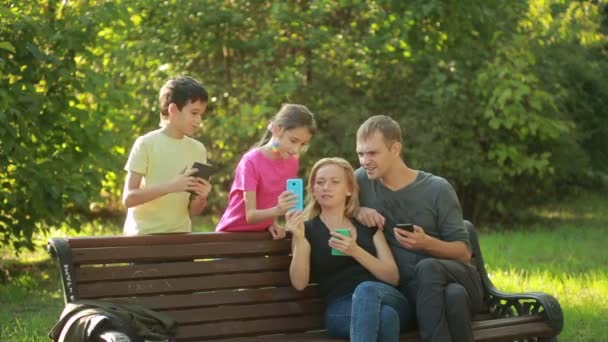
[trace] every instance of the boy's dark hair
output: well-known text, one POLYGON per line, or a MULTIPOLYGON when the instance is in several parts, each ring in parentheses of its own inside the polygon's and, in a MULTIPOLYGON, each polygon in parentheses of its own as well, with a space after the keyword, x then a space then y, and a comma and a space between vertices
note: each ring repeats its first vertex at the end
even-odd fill
POLYGON ((208 102, 208 94, 204 87, 200 83, 200 82, 193 78, 188 76, 181 76, 168 80, 161 88, 159 94, 160 113, 162 117, 166 117, 169 115, 168 108, 171 103, 175 103, 180 111, 189 101, 194 102, 199 101, 204 102, 208 102))

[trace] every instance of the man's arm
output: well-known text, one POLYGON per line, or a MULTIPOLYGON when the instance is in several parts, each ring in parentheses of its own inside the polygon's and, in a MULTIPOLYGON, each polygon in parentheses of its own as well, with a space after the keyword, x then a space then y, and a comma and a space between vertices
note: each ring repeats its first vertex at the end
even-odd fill
POLYGON ((355 217, 357 221, 363 224, 368 227, 375 227, 380 229, 384 229, 385 220, 384 216, 383 216, 376 210, 372 208, 360 207, 355 217))
POLYGON ((437 215, 436 220, 439 226, 439 230, 441 238, 437 238, 427 234, 423 228, 419 226, 414 225, 414 232, 409 232, 399 229, 395 229, 395 236, 401 245, 408 249, 419 250, 438 258, 458 260, 466 262, 470 260, 472 255, 469 243, 469 235, 464 225, 462 210, 455 191, 451 185, 443 178, 436 178, 439 187, 435 203, 437 215))
POLYGON ((418 226, 414 226, 414 232, 410 232, 396 228, 394 229, 395 237, 402 246, 408 249, 415 250, 419 250, 438 258, 458 260, 466 262, 470 261, 472 254, 467 245, 461 241, 445 241, 438 239, 426 234, 422 228, 418 226))

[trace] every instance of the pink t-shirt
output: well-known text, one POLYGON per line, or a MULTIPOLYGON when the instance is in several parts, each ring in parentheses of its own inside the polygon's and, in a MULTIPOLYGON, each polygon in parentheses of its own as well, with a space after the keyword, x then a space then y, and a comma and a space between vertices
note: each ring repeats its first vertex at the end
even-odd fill
POLYGON ((299 162, 298 158, 283 159, 272 159, 266 156, 260 149, 256 148, 247 152, 242 158, 236 167, 234 180, 229 194, 228 205, 215 230, 219 232, 236 231, 264 231, 274 222, 272 218, 253 224, 248 224, 246 220, 246 214, 244 198, 244 192, 256 192, 256 206, 258 210, 274 207, 277 203, 277 198, 286 188, 286 180, 297 177, 299 162))

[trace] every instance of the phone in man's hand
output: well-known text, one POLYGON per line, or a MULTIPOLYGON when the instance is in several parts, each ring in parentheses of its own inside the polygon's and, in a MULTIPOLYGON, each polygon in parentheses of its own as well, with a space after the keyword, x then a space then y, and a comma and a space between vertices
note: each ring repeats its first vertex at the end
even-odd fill
POLYGON ((395 225, 397 226, 396 227, 400 229, 405 230, 409 232, 414 232, 414 224, 408 223, 399 223, 395 225))

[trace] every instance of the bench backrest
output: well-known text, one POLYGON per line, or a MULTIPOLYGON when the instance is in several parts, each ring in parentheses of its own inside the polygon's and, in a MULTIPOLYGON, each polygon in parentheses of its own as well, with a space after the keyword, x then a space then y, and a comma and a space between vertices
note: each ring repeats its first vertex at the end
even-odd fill
POLYGON ((250 336, 323 329, 323 304, 314 285, 301 292, 291 288, 288 272, 290 260, 290 240, 273 241, 269 239, 269 233, 198 233, 183 235, 144 236, 134 237, 102 237, 59 239, 49 240, 49 248, 59 259, 66 303, 81 299, 109 300, 118 303, 138 304, 154 310, 167 312, 178 321, 178 338, 185 341, 234 336, 250 336))
MULTIPOLYGON (((271 240, 267 232, 259 233, 202 233, 130 237, 120 236, 113 237, 57 238, 49 240, 49 249, 59 260, 66 303, 81 299, 107 300, 118 303, 139 304, 151 309, 168 313, 178 321, 178 338, 185 341, 224 337, 255 336, 277 333, 323 330, 323 303, 314 284, 301 293, 292 288, 289 280, 290 240, 271 240)), ((467 222, 477 266, 483 274, 485 288, 492 285, 487 278, 476 234, 472 225, 467 222)))

